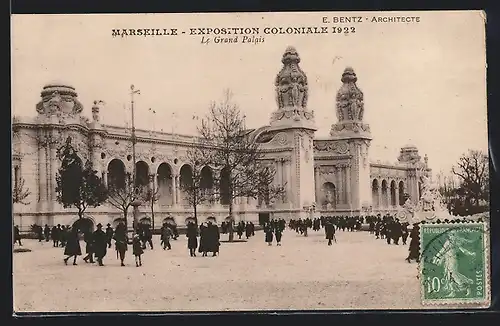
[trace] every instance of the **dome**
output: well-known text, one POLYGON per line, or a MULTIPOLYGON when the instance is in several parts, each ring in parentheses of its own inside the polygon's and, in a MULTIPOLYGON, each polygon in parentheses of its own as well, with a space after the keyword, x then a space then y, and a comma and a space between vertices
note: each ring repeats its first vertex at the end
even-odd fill
POLYGON ((62 95, 66 95, 77 96, 77 94, 75 88, 68 83, 67 82, 57 81, 52 81, 43 86, 43 88, 41 94, 42 97, 49 95, 50 95, 55 92, 57 92, 62 95))
POLYGON ((294 63, 298 63, 300 62, 300 58, 297 51, 295 47, 291 46, 288 46, 285 51, 282 58, 282 62, 283 64, 294 63))
POLYGON ((415 145, 411 144, 407 144, 403 146, 402 149, 409 150, 417 150, 417 147, 415 145))

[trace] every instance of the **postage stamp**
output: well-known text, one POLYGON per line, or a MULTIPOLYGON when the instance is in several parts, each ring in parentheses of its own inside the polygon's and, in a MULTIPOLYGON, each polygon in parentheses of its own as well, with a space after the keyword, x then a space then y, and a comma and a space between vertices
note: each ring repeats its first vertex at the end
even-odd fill
POLYGON ((486 223, 449 223, 445 224, 422 224, 420 228, 420 248, 421 252, 420 267, 420 283, 422 304, 444 304, 449 305, 476 304, 481 306, 490 304, 489 255, 489 235, 486 223))

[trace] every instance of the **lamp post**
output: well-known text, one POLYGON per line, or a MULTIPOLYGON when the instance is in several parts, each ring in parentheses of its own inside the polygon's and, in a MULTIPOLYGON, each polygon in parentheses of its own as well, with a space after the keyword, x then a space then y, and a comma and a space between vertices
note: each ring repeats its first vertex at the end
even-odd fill
POLYGON ((130 85, 131 105, 131 118, 132 128, 131 133, 132 149, 133 171, 133 184, 135 195, 135 200, 131 204, 133 207, 133 234, 135 234, 138 222, 138 208, 141 204, 137 197, 138 197, 139 190, 137 186, 136 171, 136 147, 135 149, 136 144, 135 123, 134 100, 134 94, 140 94, 140 90, 136 89, 134 85, 130 85))

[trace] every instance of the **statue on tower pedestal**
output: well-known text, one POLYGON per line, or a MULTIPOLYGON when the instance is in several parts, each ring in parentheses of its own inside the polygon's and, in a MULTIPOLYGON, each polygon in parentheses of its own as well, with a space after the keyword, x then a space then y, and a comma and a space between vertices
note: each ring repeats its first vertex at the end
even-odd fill
POLYGON ((347 67, 342 75, 341 80, 343 84, 337 93, 336 100, 336 113, 338 121, 336 124, 332 125, 331 136, 353 135, 362 133, 369 137, 370 129, 368 124, 363 123, 364 109, 364 93, 356 86, 357 77, 354 71, 351 67, 347 67))
POLYGON ((313 112, 307 111, 308 94, 309 93, 307 75, 299 68, 300 58, 294 47, 289 46, 285 51, 282 58, 283 67, 277 75, 275 81, 275 92, 278 109, 272 115, 271 120, 271 124, 281 124, 290 121, 294 124, 304 121, 308 121, 313 122, 314 117, 313 112))

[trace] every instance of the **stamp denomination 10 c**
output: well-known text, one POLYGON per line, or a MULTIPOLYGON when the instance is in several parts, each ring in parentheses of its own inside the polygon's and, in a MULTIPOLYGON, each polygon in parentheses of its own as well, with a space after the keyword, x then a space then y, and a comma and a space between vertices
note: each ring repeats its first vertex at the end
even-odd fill
POLYGON ((457 223, 455 224, 421 224, 420 229, 420 248, 421 252, 420 269, 420 281, 422 304, 445 304, 460 305, 465 304, 490 305, 489 254, 489 234, 485 223, 457 223))

